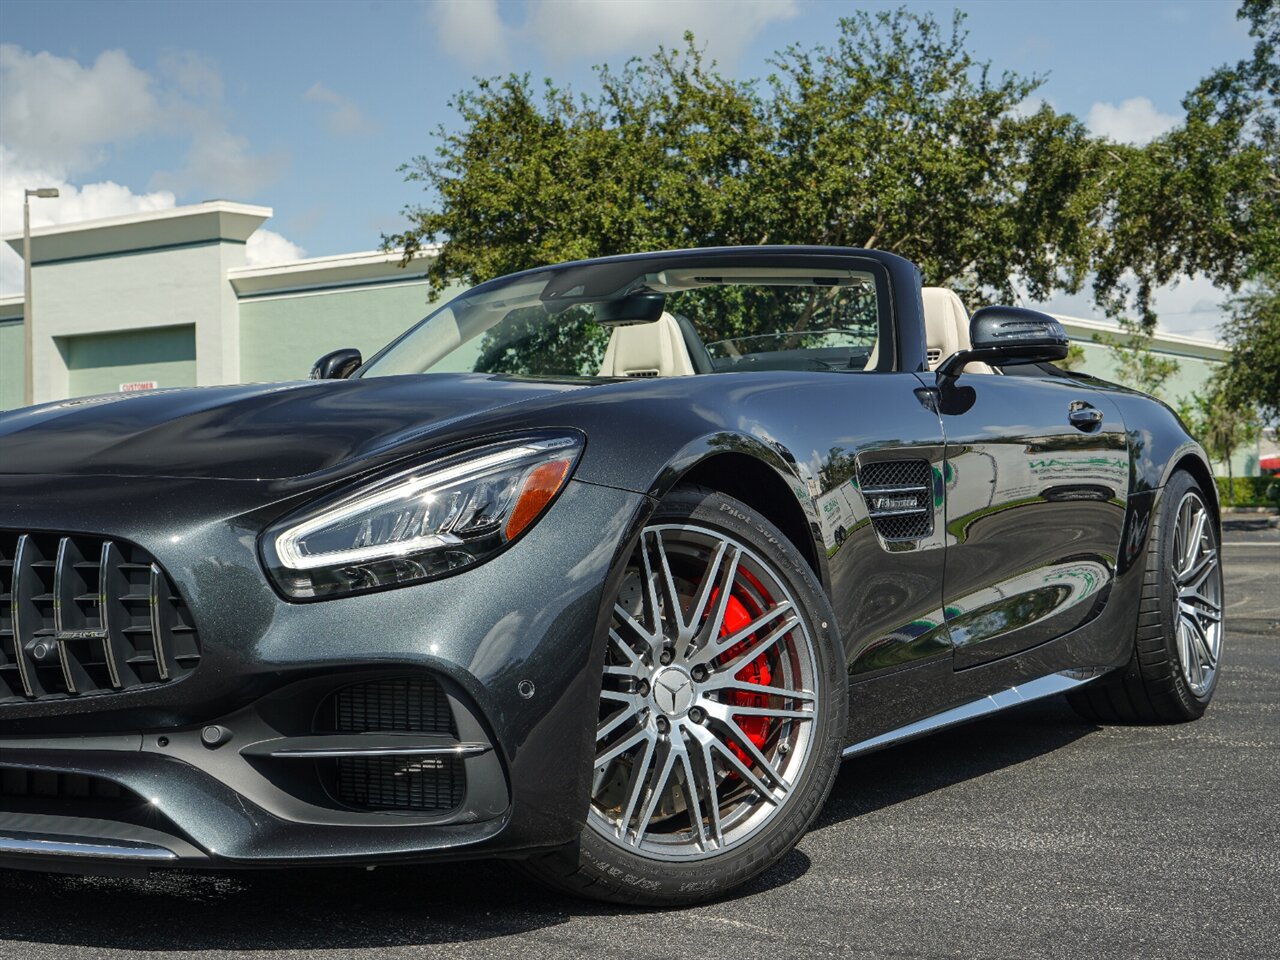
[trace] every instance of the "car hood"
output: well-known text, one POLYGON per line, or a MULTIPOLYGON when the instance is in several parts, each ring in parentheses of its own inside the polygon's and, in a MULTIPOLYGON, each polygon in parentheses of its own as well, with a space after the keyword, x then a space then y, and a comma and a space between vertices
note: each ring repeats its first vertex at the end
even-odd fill
POLYGON ((311 381, 122 393, 57 402, 0 414, 0 474, 175 477, 244 480, 279 480, 306 476, 417 445, 493 410, 586 387, 587 381, 552 381, 479 374, 436 374, 343 381, 311 381))

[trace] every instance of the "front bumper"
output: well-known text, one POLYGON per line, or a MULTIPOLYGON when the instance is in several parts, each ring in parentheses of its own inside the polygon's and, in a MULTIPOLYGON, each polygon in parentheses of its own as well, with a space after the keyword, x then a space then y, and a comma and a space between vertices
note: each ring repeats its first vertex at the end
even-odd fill
POLYGON ((590 750, 599 680, 597 638, 606 580, 650 509, 643 495, 573 480, 539 523, 505 553, 454 577, 360 596, 302 604, 285 601, 272 590, 257 560, 256 531, 298 503, 256 483, 167 480, 0 477, 0 527, 130 538, 154 555, 185 598, 201 636, 201 665, 182 680, 122 692, 0 704, 0 780, 22 776, 28 788, 17 801, 0 787, 0 864, 102 872, 129 866, 267 866, 511 855, 558 846, 576 839, 586 813, 590 750), (356 810, 332 801, 310 781, 314 761, 273 758, 263 744, 306 746, 316 703, 333 690, 355 682, 393 676, 430 676, 449 697, 466 773, 466 792, 457 806, 441 814, 356 810), (210 747, 200 734, 210 724, 224 728, 230 739, 210 747), (118 786, 109 802, 83 783, 118 786))

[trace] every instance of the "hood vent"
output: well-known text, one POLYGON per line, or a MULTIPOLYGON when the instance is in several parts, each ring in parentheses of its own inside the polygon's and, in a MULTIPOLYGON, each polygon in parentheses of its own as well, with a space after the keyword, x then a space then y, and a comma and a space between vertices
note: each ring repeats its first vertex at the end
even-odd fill
POLYGON ((860 487, 873 525, 883 540, 894 541, 921 539, 930 535, 933 528, 933 473, 928 461, 920 459, 873 462, 863 465, 859 471, 860 487))
POLYGON ((186 606, 154 559, 140 548, 126 542, 88 536, 0 531, 0 672, 0 704, 118 692, 175 680, 194 670, 199 660, 198 640, 186 606))

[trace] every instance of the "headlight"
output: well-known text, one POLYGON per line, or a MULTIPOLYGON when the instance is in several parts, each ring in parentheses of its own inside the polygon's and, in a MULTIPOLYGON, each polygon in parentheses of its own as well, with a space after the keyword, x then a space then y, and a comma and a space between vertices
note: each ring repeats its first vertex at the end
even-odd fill
POLYGON ((279 522, 262 535, 264 563, 285 594, 295 598, 322 597, 439 577, 469 567, 495 554, 535 522, 567 482, 583 443, 578 436, 542 436, 487 446, 411 469, 311 506, 279 522))

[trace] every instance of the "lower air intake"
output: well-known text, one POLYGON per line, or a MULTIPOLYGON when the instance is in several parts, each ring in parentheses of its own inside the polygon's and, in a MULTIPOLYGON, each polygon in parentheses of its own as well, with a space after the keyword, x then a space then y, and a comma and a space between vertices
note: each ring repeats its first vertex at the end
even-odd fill
MULTIPOLYGON (((466 784, 464 761, 459 757, 415 756, 344 757, 333 761, 330 782, 334 798, 348 807, 366 810, 442 813, 455 809, 462 803, 466 784)), ((350 733, 432 733, 456 736, 456 727, 447 697, 438 682, 429 675, 368 681, 341 689, 327 699, 317 716, 317 732, 350 733)))
POLYGON ((29 800, 47 803, 71 799, 89 799, 126 802, 130 799, 141 802, 129 792, 114 782, 82 774, 17 768, 0 768, 0 805, 6 800, 29 800))
POLYGON ((328 701, 328 710, 323 709, 320 724, 325 732, 346 733, 374 732, 379 733, 402 732, 456 734, 455 727, 447 698, 437 681, 429 676, 379 680, 356 684, 337 691, 328 701), (327 724, 323 717, 329 713, 327 724))
POLYGON ((370 810, 398 810, 418 812, 446 812, 461 805, 465 789, 465 776, 462 759, 454 757, 371 757, 367 758, 344 758, 337 761, 337 799, 350 806, 370 810))

